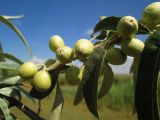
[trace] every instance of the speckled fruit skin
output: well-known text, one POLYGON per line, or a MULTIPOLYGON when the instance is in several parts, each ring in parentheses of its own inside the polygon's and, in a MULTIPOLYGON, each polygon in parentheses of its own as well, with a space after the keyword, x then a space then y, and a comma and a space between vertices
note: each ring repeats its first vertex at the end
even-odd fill
POLYGON ((27 62, 22 65, 20 67, 18 71, 19 72, 19 76, 24 79, 29 79, 33 77, 38 70, 35 64, 31 62, 27 62))
POLYGON ((64 42, 62 38, 60 36, 56 35, 55 35, 51 37, 49 41, 49 49, 50 47, 51 51, 56 52, 57 49, 63 46, 64 46, 64 42))
POLYGON ((79 68, 75 66, 71 67, 70 68, 66 70, 65 77, 66 81, 71 85, 76 85, 82 80, 83 70, 84 72, 84 67, 79 68))
POLYGON ((131 38, 137 33, 138 29, 138 22, 134 17, 130 16, 124 16, 126 17, 122 17, 119 21, 117 25, 117 31, 119 35, 123 38, 127 39, 131 38))
POLYGON ((111 64, 116 65, 120 65, 125 63, 127 59, 126 53, 125 55, 122 50, 118 48, 110 47, 112 48, 109 48, 107 52, 105 57, 106 61, 107 61, 111 64))
POLYGON ((37 91, 41 92, 45 92, 46 91, 51 87, 51 78, 50 74, 46 71, 40 71, 36 73, 33 80, 33 85, 37 91))
POLYGON ((136 38, 133 38, 129 40, 122 40, 121 44, 121 48, 124 53, 129 56, 135 57, 141 55, 142 52, 144 48, 144 43, 140 40, 136 38))
POLYGON ((74 51, 72 50, 73 49, 67 46, 63 46, 63 47, 58 48, 56 52, 56 56, 59 61, 63 63, 68 63, 72 61, 74 57, 74 51))
POLYGON ((148 27, 148 28, 153 29, 156 25, 160 24, 160 2, 155 2, 151 4, 146 7, 143 12, 142 17, 142 23, 148 27))
POLYGON ((81 39, 77 41, 74 48, 75 48, 75 54, 78 58, 82 58, 87 57, 93 52, 94 48, 93 44, 91 44, 93 43, 86 39, 81 39))

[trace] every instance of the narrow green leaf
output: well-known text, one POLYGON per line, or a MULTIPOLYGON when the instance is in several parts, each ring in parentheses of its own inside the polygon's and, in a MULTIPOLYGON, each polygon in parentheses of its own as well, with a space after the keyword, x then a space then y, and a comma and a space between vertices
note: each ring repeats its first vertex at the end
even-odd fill
POLYGON ((89 75, 89 77, 85 84, 84 85, 83 90, 83 94, 85 99, 86 105, 87 103, 88 108, 93 115, 98 118, 99 118, 99 116, 97 108, 97 90, 98 80, 96 74, 98 72, 96 68, 98 67, 98 63, 93 70, 89 75))
POLYGON ((110 66, 108 65, 103 65, 103 66, 101 74, 103 77, 103 81, 101 87, 99 91, 98 96, 99 99, 103 97, 107 94, 111 87, 113 82, 114 76, 113 72, 110 66))
POLYGON ((5 79, 0 82, 0 86, 2 84, 11 84, 9 85, 14 84, 15 84, 22 80, 19 76, 13 76, 15 77, 10 77, 5 79))
POLYGON ((63 106, 64 100, 62 93, 62 92, 58 83, 57 81, 57 85, 56 94, 53 106, 52 110, 49 117, 49 120, 60 120, 60 117, 63 106))
POLYGON ((55 63, 57 61, 54 59, 47 59, 44 64, 47 66, 49 66, 55 63))
POLYGON ((148 28, 145 26, 139 21, 138 24, 139 29, 138 30, 137 34, 149 34, 150 32, 149 28, 148 28))
POLYGON ((3 57, 13 61, 21 65, 21 64, 25 63, 23 62, 19 59, 14 56, 14 55, 7 53, 0 52, 0 56, 4 56, 3 57))
POLYGON ((24 15, 15 16, 11 16, 1 15, 6 19, 11 20, 20 19, 24 17, 24 15))
POLYGON ((3 73, 2 80, 3 80, 10 77, 18 76, 19 74, 19 72, 14 70, 11 70, 1 69, 4 70, 8 73, 4 74, 3 73))
MULTIPOLYGON (((4 69, 2 69, 0 70, 1 74, 1 78, 2 77, 8 76, 8 71, 4 69)), ((6 61, 4 57, 2 56, 0 56, 0 62, 5 62, 6 61)), ((0 43, 0 52, 4 53, 3 52, 3 48, 1 42, 0 43)))
POLYGON ((28 50, 29 53, 32 57, 32 53, 30 48, 26 40, 20 31, 21 30, 17 30, 19 29, 15 26, 8 20, 4 17, 2 16, 0 16, 0 21, 6 25, 14 31, 20 38, 28 50))
POLYGON ((62 103, 58 106, 57 107, 51 115, 50 114, 49 120, 60 120, 60 116, 62 111, 63 105, 62 103))
MULTIPOLYGON (((5 62, 5 60, 3 56, 0 56, 0 62, 5 62)), ((3 50, 1 42, 0 43, 0 52, 3 53, 3 50)))
POLYGON ((86 70, 84 75, 83 78, 85 82, 83 89, 83 93, 85 100, 86 103, 88 108, 93 115, 99 119, 99 116, 97 106, 97 97, 98 85, 98 81, 101 71, 101 67, 102 69, 104 55, 102 54, 97 54, 97 56, 94 56, 96 54, 93 54, 93 58, 92 57, 88 59, 92 59, 86 62, 89 62, 87 63, 86 64, 86 70))
POLYGON ((122 18, 120 17, 110 16, 112 17, 109 17, 105 18, 97 23, 94 29, 94 33, 101 31, 108 30, 116 30, 117 25, 118 21, 122 18))
POLYGON ((145 48, 142 54, 141 59, 139 66, 138 74, 136 83, 135 96, 135 101, 138 118, 138 120, 159 120, 160 118, 159 114, 159 110, 157 98, 157 81, 160 68, 160 39, 157 40, 150 38, 151 41, 158 41, 151 44, 146 44, 145 48))
POLYGON ((21 95, 19 90, 11 87, 4 87, 6 88, 1 88, 0 90, 0 94, 2 94, 9 97, 18 97, 21 101, 21 95))
POLYGON ((3 113, 3 116, 0 116, 0 119, 2 117, 3 118, 4 116, 4 120, 14 120, 10 114, 10 109, 9 111, 8 106, 6 102, 1 98, 0 99, 0 108, 3 113))
POLYGON ((91 35, 91 37, 96 39, 99 40, 104 40, 107 36, 107 31, 102 31, 98 34, 100 35, 93 35, 95 34, 91 35))
MULTIPOLYGON (((112 17, 109 17, 105 18, 97 23, 94 29, 94 33, 106 30, 116 30, 117 24, 120 19, 122 18, 120 17, 110 16, 112 17)), ((149 33, 149 29, 143 25, 143 24, 139 22, 138 25, 139 25, 139 29, 137 33, 138 34, 148 34, 149 33)))
POLYGON ((4 62, 0 62, 0 69, 14 70, 18 71, 17 70, 19 69, 20 65, 13 63, 4 62))
POLYGON ((83 91, 84 83, 84 79, 82 79, 79 84, 76 94, 75 98, 74 99, 74 105, 77 105, 78 104, 82 101, 84 96, 83 95, 83 91))

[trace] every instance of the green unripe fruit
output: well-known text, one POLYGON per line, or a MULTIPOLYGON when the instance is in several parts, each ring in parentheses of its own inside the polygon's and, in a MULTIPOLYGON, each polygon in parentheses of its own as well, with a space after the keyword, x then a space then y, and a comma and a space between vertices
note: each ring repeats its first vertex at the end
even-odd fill
POLYGON ((46 91, 51 87, 51 78, 50 74, 46 71, 40 71, 36 73, 33 80, 33 85, 37 91, 41 92, 45 92, 46 91))
POLYGON ((133 38, 129 40, 122 40, 121 44, 121 48, 124 53, 129 56, 135 57, 141 55, 142 52, 144 48, 144 44, 141 40, 134 38, 133 38))
POLYGON ((93 52, 94 48, 93 44, 91 44, 93 43, 86 39, 81 39, 77 41, 74 48, 75 48, 75 54, 78 58, 82 58, 87 57, 93 52))
POLYGON ((127 59, 127 57, 123 52, 121 49, 112 47, 110 48, 109 48, 106 54, 105 59, 111 64, 116 65, 120 65, 125 63, 127 59))
POLYGON ((130 16, 126 16, 122 18, 121 18, 118 23, 117 26, 117 31, 119 35, 123 38, 128 38, 126 39, 131 38, 137 33, 138 29, 138 22, 134 17, 130 16))
POLYGON ((83 70, 84 72, 84 67, 80 68, 79 68, 75 66, 71 67, 70 68, 66 70, 65 77, 66 81, 71 85, 76 85, 82 80, 83 70))
POLYGON ((29 79, 33 77, 38 70, 35 64, 31 62, 27 62, 22 65, 20 67, 18 71, 19 72, 19 76, 24 79, 29 79))
POLYGON ((54 52, 56 52, 57 49, 63 46, 64 46, 64 42, 62 38, 60 36, 56 35, 55 35, 51 37, 49 41, 49 48, 54 52))
POLYGON ((143 12, 142 17, 142 23, 148 27, 148 28, 153 29, 156 25, 160 24, 160 2, 155 2, 151 4, 146 7, 143 12))
POLYGON ((74 57, 74 51, 72 50, 73 49, 67 46, 63 46, 63 47, 58 48, 56 52, 56 56, 59 61, 63 63, 68 63, 72 61, 74 57))

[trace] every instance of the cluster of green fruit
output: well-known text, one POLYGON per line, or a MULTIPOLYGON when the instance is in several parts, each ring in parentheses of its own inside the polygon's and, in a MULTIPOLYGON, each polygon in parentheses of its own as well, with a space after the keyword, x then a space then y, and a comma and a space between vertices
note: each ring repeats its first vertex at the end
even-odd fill
MULTIPOLYGON (((77 58, 77 59, 81 60, 85 60, 93 51, 94 50, 94 46, 91 41, 90 41, 86 39, 79 39, 76 43, 74 49, 71 48, 67 46, 65 46, 63 39, 59 36, 57 35, 55 35, 51 37, 49 42, 49 46, 52 51, 55 52, 56 56, 58 61, 62 63, 68 63, 72 61, 77 58)), ((65 74, 65 78, 69 84, 74 85, 78 84, 79 82, 82 78, 83 73, 84 69, 84 66, 81 67, 81 68, 74 66, 73 66, 68 69, 67 69, 65 74)))
POLYGON ((19 75, 21 78, 25 80, 32 79, 32 83, 36 90, 40 92, 44 92, 48 90, 51 86, 52 79, 51 78, 51 74, 50 76, 49 72, 46 71, 46 69, 45 65, 42 64, 43 68, 42 70, 38 70, 38 66, 40 65, 35 65, 35 64, 31 62, 28 62, 24 63, 24 64, 20 66, 19 71, 19 75))
MULTIPOLYGON (((140 40, 136 38, 135 39, 135 35, 138 31, 138 22, 134 17, 130 16, 125 16, 120 19, 117 25, 116 33, 117 31, 117 33, 120 38, 121 49, 119 48, 111 47, 109 48, 106 56, 106 60, 111 64, 115 65, 119 65, 124 64, 127 58, 127 55, 133 57, 135 57, 140 56, 144 48, 144 43, 140 40)), ((150 29, 150 31, 153 31, 159 27, 160 23, 160 2, 154 2, 146 7, 143 12, 141 21, 140 22, 146 26, 146 27, 150 29)), ((105 17, 101 18, 104 19, 104 18, 105 17)))
POLYGON ((89 40, 85 39, 81 39, 77 41, 75 45, 74 50, 73 49, 69 47, 64 45, 64 41, 63 40, 60 36, 56 35, 55 35, 51 37, 49 42, 49 46, 52 51, 56 53, 57 60, 58 60, 63 63, 68 63, 75 59, 76 58, 80 59, 84 59, 88 57, 93 51, 94 47, 92 43, 89 40))
POLYGON ((130 16, 125 16, 121 18, 118 23, 117 26, 116 32, 117 34, 120 38, 120 42, 121 48, 117 48, 112 45, 112 46, 108 48, 106 55, 106 60, 111 64, 116 65, 120 65, 125 63, 127 59, 127 55, 133 57, 141 56, 140 55, 144 48, 144 43, 140 40, 136 38, 135 39, 135 35, 138 31, 138 22, 134 17, 130 16))
MULTIPOLYGON (((109 63, 115 65, 120 65, 125 63, 127 59, 127 56, 135 57, 140 56, 144 48, 144 43, 140 40, 134 37, 138 30, 139 25, 138 22, 134 17, 130 16, 124 16, 119 20, 115 33, 120 39, 120 43, 121 47, 116 47, 112 44, 107 47, 107 51, 105 55, 106 66, 102 68, 104 68, 101 73, 104 75, 111 76, 108 78, 113 79, 113 72, 111 68, 108 64, 109 63)), ((93 43, 89 40, 85 39, 81 39, 76 42, 73 50, 71 47, 66 46, 63 40, 60 36, 56 35, 55 35, 50 38, 49 42, 49 46, 52 51, 55 52, 57 60, 63 64, 69 63, 76 59, 78 59, 83 62, 86 62, 90 57, 91 56, 92 57, 97 56, 95 55, 100 53, 96 51, 100 51, 101 47, 105 51, 104 44, 100 47, 95 48, 93 43)), ((33 78, 33 86, 39 91, 45 91, 49 89, 51 85, 51 77, 49 73, 45 70, 45 68, 39 71, 38 70, 37 65, 36 65, 31 62, 27 62, 20 67, 19 71, 19 75, 24 79, 28 79, 33 78)), ((160 2, 156 2, 149 5, 145 8, 143 13, 141 22, 147 27, 151 30, 153 30, 159 26, 160 24, 160 2)), ((65 77, 69 84, 74 85, 76 85, 82 78, 84 71, 85 66, 84 64, 81 68, 74 66, 71 67, 66 70, 65 77)), ((104 16, 101 20, 105 18, 104 16)))

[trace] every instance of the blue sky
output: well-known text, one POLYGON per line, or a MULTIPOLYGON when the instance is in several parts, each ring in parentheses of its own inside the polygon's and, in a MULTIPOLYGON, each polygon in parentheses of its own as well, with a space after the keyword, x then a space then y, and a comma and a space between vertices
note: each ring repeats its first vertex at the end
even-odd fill
MULTIPOLYGON (((52 35, 57 34, 63 37, 67 46, 73 47, 75 42, 80 38, 90 38, 88 33, 95 25, 98 22, 99 16, 105 15, 106 16, 122 16, 129 15, 134 16, 140 20, 143 9, 149 4, 159 0, 0 0, 0 15, 25 15, 24 18, 14 21, 13 21, 15 25, 19 28, 24 35, 32 49, 34 56, 44 59, 48 58, 52 58, 56 55, 49 50, 48 43, 49 39, 52 35)), ((4 25, 0 23, 0 40, 6 52, 11 53, 15 55, 19 58, 25 61, 30 59, 26 49, 14 32, 13 32, 4 25)))

